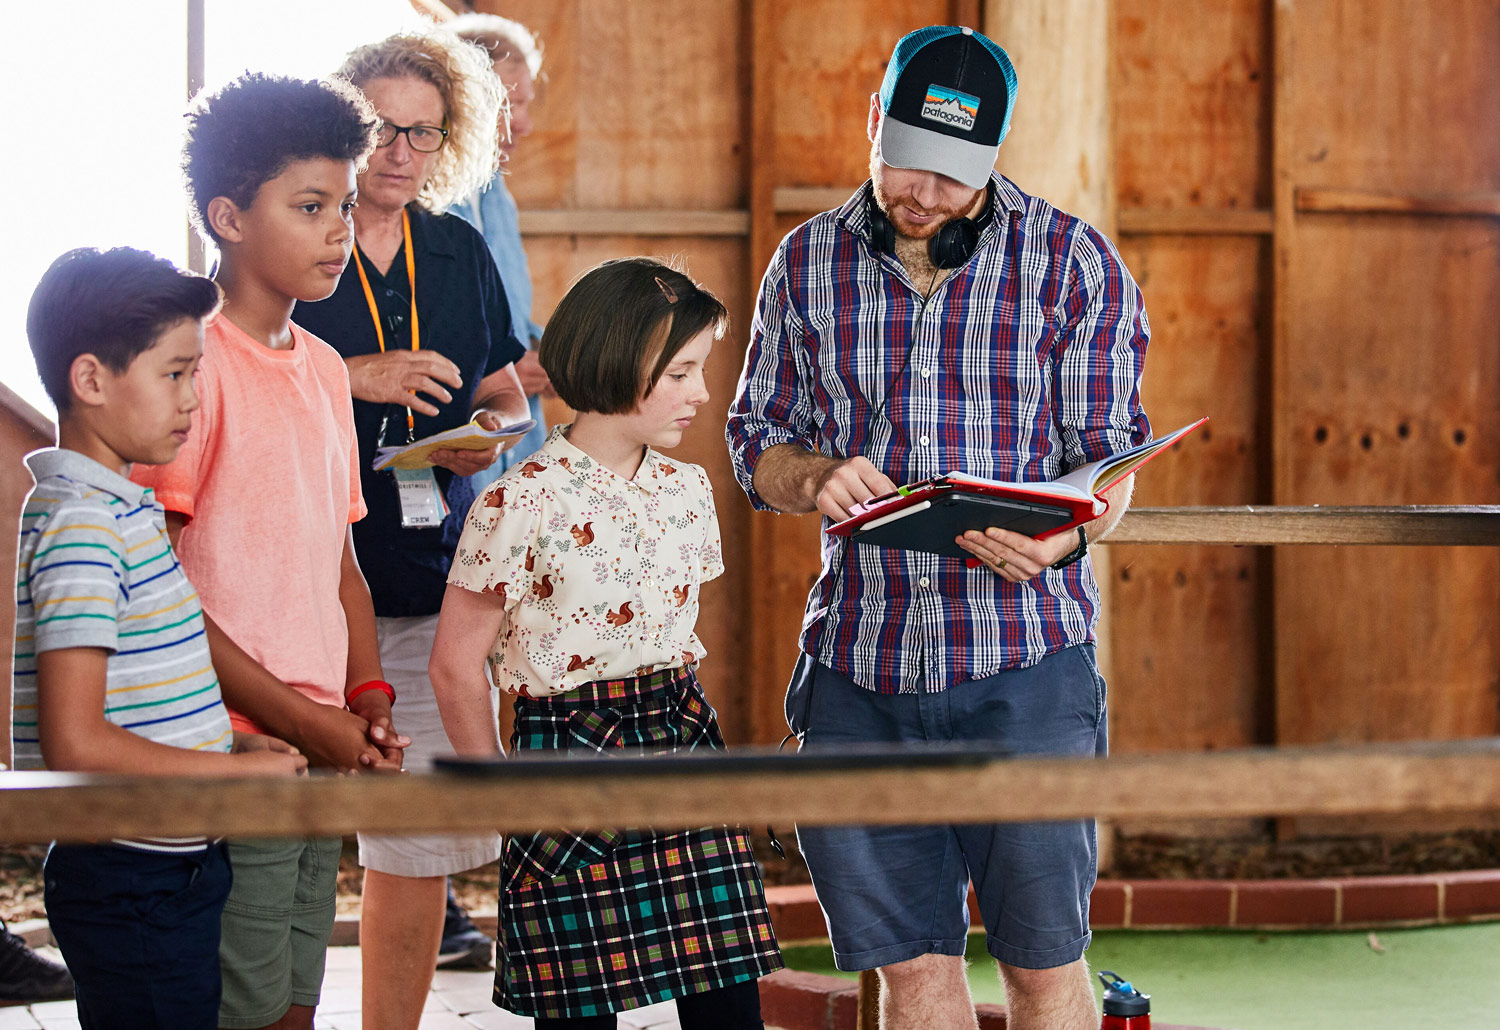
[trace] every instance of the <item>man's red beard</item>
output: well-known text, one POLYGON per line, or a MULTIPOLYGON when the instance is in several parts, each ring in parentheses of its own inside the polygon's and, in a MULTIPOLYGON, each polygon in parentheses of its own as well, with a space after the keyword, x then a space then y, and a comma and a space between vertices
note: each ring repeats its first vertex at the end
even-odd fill
POLYGON ((910 193, 900 197, 891 197, 884 191, 879 170, 875 166, 879 159, 872 155, 872 177, 875 198, 879 207, 891 222, 898 235, 911 239, 922 240, 934 237, 944 225, 967 214, 974 202, 973 198, 962 207, 928 209, 919 204, 910 193), (937 215, 933 220, 920 225, 912 223, 906 218, 903 208, 908 208, 922 216, 937 215))

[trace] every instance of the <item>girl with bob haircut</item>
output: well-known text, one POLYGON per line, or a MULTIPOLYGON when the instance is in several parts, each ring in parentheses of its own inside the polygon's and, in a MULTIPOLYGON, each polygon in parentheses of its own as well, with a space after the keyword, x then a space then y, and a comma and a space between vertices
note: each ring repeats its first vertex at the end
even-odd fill
MULTIPOLYGON (((724 746, 715 715, 694 673, 705 652, 694 631, 700 586, 725 570, 710 483, 701 467, 665 458, 707 399, 704 363, 728 324, 724 305, 686 275, 655 260, 636 258, 607 262, 582 276, 558 304, 540 343, 540 359, 560 396, 578 412, 573 425, 554 427, 542 449, 504 474, 469 510, 448 580, 429 670, 450 741, 462 756, 501 754, 485 670, 516 700, 512 749, 661 754, 724 746)), ((675 998, 684 1030, 762 1028, 756 979, 782 966, 748 836, 736 828, 716 826, 680 831, 632 830, 524 835, 507 839, 502 862, 495 1004, 534 1019, 538 1030, 614 1028, 616 1012, 675 998)))

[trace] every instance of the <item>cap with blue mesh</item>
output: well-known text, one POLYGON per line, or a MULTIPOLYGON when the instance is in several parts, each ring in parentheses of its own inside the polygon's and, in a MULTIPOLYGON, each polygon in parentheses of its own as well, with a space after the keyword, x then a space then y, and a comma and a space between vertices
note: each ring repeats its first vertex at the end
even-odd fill
POLYGON ((883 114, 877 140, 882 160, 889 166, 937 172, 978 190, 987 182, 1000 144, 1009 130, 1017 85, 1016 73, 1006 51, 985 36, 966 27, 930 26, 905 35, 895 46, 879 95, 883 114))

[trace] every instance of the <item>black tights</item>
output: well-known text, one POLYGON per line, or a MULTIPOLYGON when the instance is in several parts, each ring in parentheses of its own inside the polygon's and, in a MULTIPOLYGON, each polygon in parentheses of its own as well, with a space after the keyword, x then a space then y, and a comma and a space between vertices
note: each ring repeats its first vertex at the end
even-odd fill
MULTIPOLYGON (((681 1030, 763 1030, 757 981, 752 979, 726 987, 681 997, 676 1000, 681 1030)), ((535 1018, 535 1030, 616 1030, 616 1015, 611 1013, 602 1016, 574 1018, 535 1018)))

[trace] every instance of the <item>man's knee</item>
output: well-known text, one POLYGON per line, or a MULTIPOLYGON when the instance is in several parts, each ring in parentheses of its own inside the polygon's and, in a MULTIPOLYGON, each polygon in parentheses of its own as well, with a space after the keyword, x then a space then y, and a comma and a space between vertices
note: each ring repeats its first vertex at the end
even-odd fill
POLYGON ((1019 994, 1033 996, 1047 996, 1074 988, 1080 981, 1088 987, 1088 970, 1085 960, 1080 959, 1066 965, 1042 969, 1031 969, 998 963, 1000 972, 1007 994, 1019 994))
POLYGON ((963 957, 934 954, 925 954, 909 960, 881 967, 877 971, 883 986, 897 993, 934 988, 966 982, 965 961, 963 957))

